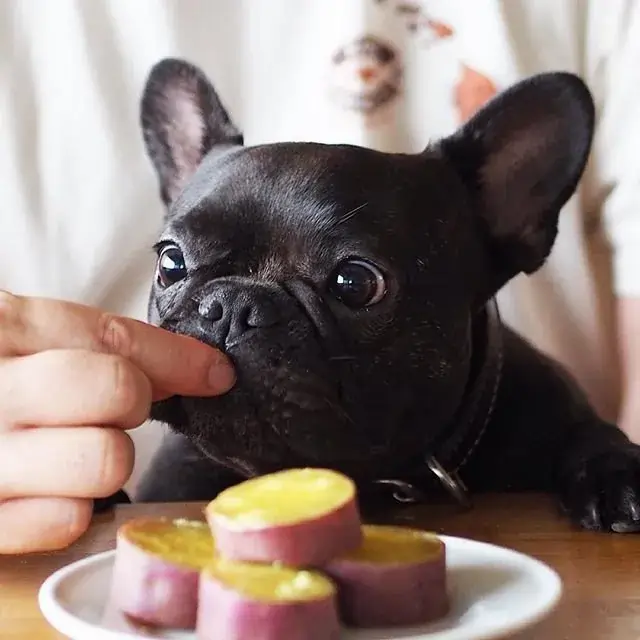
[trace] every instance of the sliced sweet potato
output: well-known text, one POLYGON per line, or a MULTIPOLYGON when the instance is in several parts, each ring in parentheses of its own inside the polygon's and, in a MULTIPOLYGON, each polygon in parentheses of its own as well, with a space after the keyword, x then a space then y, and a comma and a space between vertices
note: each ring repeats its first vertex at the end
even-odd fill
POLYGON ((446 574, 446 546, 436 535, 411 528, 368 525, 363 527, 363 544, 356 550, 336 559, 327 566, 326 571, 338 585, 340 614, 342 619, 348 626, 366 628, 408 626, 428 623, 446 615, 449 608, 446 574))
POLYGON ((335 584, 323 574, 306 570, 299 570, 279 565, 254 564, 228 560, 220 557, 205 568, 201 576, 197 630, 198 640, 337 640, 340 636, 340 624, 337 609, 335 584))
POLYGON ((272 563, 277 562, 293 566, 320 567, 338 555, 357 549, 362 539, 360 516, 356 498, 356 489, 352 480, 342 474, 324 469, 293 469, 251 479, 224 491, 208 505, 205 512, 221 555, 231 559, 272 563))
POLYGON ((156 518, 142 518, 130 521, 120 528, 117 535, 116 557, 113 570, 111 599, 114 605, 133 619, 151 625, 168 628, 195 629, 198 603, 199 574, 203 567, 215 557, 214 541, 209 528, 205 522, 156 518))

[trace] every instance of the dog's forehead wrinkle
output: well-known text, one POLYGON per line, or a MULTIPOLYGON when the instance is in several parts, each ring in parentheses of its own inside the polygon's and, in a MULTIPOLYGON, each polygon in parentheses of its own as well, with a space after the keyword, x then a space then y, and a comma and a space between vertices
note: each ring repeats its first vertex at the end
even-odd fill
POLYGON ((178 241, 182 241, 188 246, 191 257, 199 261, 218 260, 228 255, 230 251, 230 245, 224 243, 223 238, 216 234, 211 234, 211 213, 207 206, 201 206, 193 211, 187 216, 179 217, 171 221, 165 233, 170 235, 178 241))
POLYGON ((321 232, 305 233, 305 228, 298 228, 291 226, 284 229, 274 229, 268 244, 269 249, 259 257, 256 275, 262 278, 274 281, 286 280, 291 278, 300 277, 312 278, 322 275, 322 271, 331 269, 338 259, 335 245, 327 241, 327 236, 321 232))

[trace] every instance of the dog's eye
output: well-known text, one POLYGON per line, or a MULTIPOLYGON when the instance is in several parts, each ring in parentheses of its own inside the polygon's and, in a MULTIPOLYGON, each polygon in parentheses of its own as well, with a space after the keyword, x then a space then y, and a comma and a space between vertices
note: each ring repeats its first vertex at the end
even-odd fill
POLYGON ((161 249, 158 257, 157 268, 157 281, 160 286, 164 288, 168 287, 185 278, 187 273, 184 257, 180 249, 174 245, 167 245, 161 249))
POLYGON ((378 268, 367 262, 359 260, 346 261, 336 269, 329 282, 329 291, 338 300, 350 308, 360 308, 372 305, 380 302, 386 293, 386 285, 384 276, 378 268))

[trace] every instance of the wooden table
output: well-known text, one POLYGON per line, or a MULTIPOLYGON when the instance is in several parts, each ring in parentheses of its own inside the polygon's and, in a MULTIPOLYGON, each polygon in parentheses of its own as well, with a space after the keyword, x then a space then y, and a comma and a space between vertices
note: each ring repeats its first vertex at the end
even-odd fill
MULTIPOLYGON (((388 515, 385 521, 419 526, 451 535, 461 536, 505 546, 534 556, 557 570, 564 581, 565 593, 559 606, 551 616, 533 628, 514 637, 515 640, 633 640, 640 637, 640 536, 606 535, 577 531, 558 515, 553 502, 544 496, 490 496, 478 497, 474 511, 462 514, 447 506, 405 508, 388 515)), ((60 553, 0 558, 0 639, 59 640, 63 637, 51 629, 41 615, 37 605, 37 592, 43 580, 60 567, 91 554, 113 548, 116 528, 131 517, 151 514, 175 517, 199 517, 203 504, 161 505, 123 505, 111 513, 97 517, 86 535, 74 546, 60 553)))

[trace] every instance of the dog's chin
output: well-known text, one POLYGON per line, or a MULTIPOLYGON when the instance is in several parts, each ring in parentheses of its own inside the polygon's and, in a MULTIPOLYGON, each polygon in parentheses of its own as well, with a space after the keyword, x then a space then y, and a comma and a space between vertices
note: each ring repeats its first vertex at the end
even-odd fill
POLYGON ((305 358, 293 358, 294 354, 256 340, 246 344, 251 347, 229 350, 237 370, 237 383, 231 391, 216 397, 174 397, 154 405, 152 416, 188 438, 205 457, 244 476, 260 475, 286 468, 310 466, 332 468, 364 481, 395 472, 424 448, 427 429, 406 429, 398 427, 409 423, 413 416, 412 393, 404 386, 394 386, 389 399, 376 391, 372 394, 363 380, 373 377, 355 370, 352 363, 331 362, 319 354, 311 353, 312 340, 297 349, 304 350, 305 358))
POLYGON ((360 429, 342 406, 327 397, 298 392, 295 405, 280 398, 266 398, 242 388, 235 388, 226 395, 214 398, 200 398, 174 397, 154 405, 152 415, 154 419, 167 423, 172 429, 188 437, 204 455, 247 476, 272 472, 279 469, 306 466, 326 466, 359 475, 371 473, 379 461, 385 457, 386 449, 383 443, 372 442, 368 430, 360 429))

